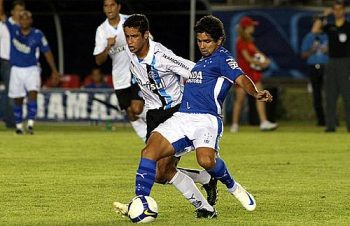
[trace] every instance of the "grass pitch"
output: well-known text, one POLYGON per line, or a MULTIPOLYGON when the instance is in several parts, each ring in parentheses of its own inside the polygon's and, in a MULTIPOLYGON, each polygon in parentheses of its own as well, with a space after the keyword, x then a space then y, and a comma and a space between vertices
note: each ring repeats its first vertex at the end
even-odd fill
MULTIPOLYGON (((277 131, 262 133, 255 127, 242 127, 238 134, 230 134, 227 127, 221 142, 221 154, 235 178, 255 196, 258 208, 253 212, 248 212, 228 193, 223 185, 219 183, 219 200, 216 207, 219 213, 218 219, 210 220, 199 220, 195 218, 194 209, 178 192, 175 188, 169 185, 155 185, 151 195, 159 204, 159 217, 152 225, 310 225, 350 225, 350 134, 341 129, 337 133, 327 134, 320 128, 302 123, 283 123, 277 131)), ((133 225, 126 219, 115 215, 112 208, 112 202, 116 200, 126 202, 134 196, 134 176, 139 162, 140 150, 143 145, 131 128, 120 127, 113 131, 107 131, 101 126, 64 125, 54 124, 38 124, 34 136, 27 135, 19 136, 1 126, 0 131, 0 225, 133 225)), ((198 168, 193 153, 182 158, 180 166, 198 168)))

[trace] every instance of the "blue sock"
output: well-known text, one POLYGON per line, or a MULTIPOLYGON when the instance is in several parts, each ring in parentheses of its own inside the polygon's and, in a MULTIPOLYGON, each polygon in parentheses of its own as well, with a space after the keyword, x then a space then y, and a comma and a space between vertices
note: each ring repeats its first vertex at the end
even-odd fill
POLYGON ((22 105, 17 105, 15 104, 13 108, 14 115, 16 124, 21 123, 22 123, 23 119, 23 112, 22 105))
POLYGON ((136 182, 135 193, 137 196, 140 195, 149 196, 150 193, 153 185, 155 181, 156 171, 156 161, 144 158, 141 158, 139 165, 139 167, 136 174, 136 182))
POLYGON ((225 163, 222 159, 218 158, 216 158, 216 164, 214 168, 207 171, 209 174, 218 180, 219 180, 224 184, 225 184, 228 189, 233 188, 233 187, 235 183, 234 179, 233 179, 228 170, 226 167, 225 163))
POLYGON ((37 102, 35 101, 28 101, 27 105, 28 115, 28 119, 30 119, 34 120, 36 116, 37 112, 37 102))

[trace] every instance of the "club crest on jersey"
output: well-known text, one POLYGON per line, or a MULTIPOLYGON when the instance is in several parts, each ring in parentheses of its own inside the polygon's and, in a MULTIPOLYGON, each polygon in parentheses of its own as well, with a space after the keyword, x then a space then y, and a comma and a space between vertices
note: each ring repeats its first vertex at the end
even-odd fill
POLYGON ((187 79, 186 83, 195 83, 199 84, 202 83, 203 78, 202 71, 192 71, 190 76, 188 80, 187 79))
POLYGON ((238 64, 234 59, 230 58, 228 59, 226 59, 227 64, 234 70, 235 69, 239 68, 238 64))

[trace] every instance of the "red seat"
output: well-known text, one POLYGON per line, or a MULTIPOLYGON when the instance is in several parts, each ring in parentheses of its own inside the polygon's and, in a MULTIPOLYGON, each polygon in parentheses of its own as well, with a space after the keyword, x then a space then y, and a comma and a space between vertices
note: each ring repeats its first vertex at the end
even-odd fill
POLYGON ((60 87, 63 88, 72 89, 76 88, 80 88, 80 79, 79 75, 75 74, 66 74, 62 76, 60 80, 61 82, 60 87))

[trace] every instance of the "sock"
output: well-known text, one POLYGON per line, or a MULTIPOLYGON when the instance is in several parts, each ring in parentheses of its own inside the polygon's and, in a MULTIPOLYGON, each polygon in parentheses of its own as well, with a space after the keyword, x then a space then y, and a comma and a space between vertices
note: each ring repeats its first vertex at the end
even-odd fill
POLYGON ((197 170, 195 169, 179 168, 180 167, 176 168, 191 178, 195 183, 199 183, 203 185, 206 184, 208 184, 211 178, 211 175, 205 170, 197 170))
POLYGON ((147 125, 145 121, 141 118, 137 119, 139 120, 134 121, 130 121, 131 124, 138 136, 145 142, 146 140, 147 129, 147 125))
POLYGON ((156 161, 144 158, 141 158, 139 165, 139 167, 136 173, 136 178, 135 193, 137 196, 140 195, 149 196, 153 185, 155 181, 156 171, 156 161))
POLYGON ((28 101, 27 105, 28 113, 28 119, 34 120, 36 116, 37 112, 37 102, 35 101, 28 101))
POLYGON ((169 183, 174 185, 182 194, 196 209, 200 209, 204 208, 208 210, 209 211, 214 211, 213 207, 209 204, 197 187, 191 178, 184 173, 179 170, 178 170, 174 177, 172 179, 169 183))
POLYGON ((22 105, 16 105, 15 103, 13 110, 16 124, 21 124, 23 120, 23 112, 22 105))
POLYGON ((230 174, 223 160, 219 158, 216 158, 216 163, 214 168, 209 170, 207 172, 215 178, 221 181, 227 188, 229 190, 235 189, 234 184, 235 186, 235 182, 234 180, 230 174))
POLYGON ((30 127, 34 127, 34 120, 30 119, 29 119, 27 123, 27 126, 30 127))
POLYGON ((16 125, 16 129, 23 130, 23 124, 21 123, 17 123, 16 125))

